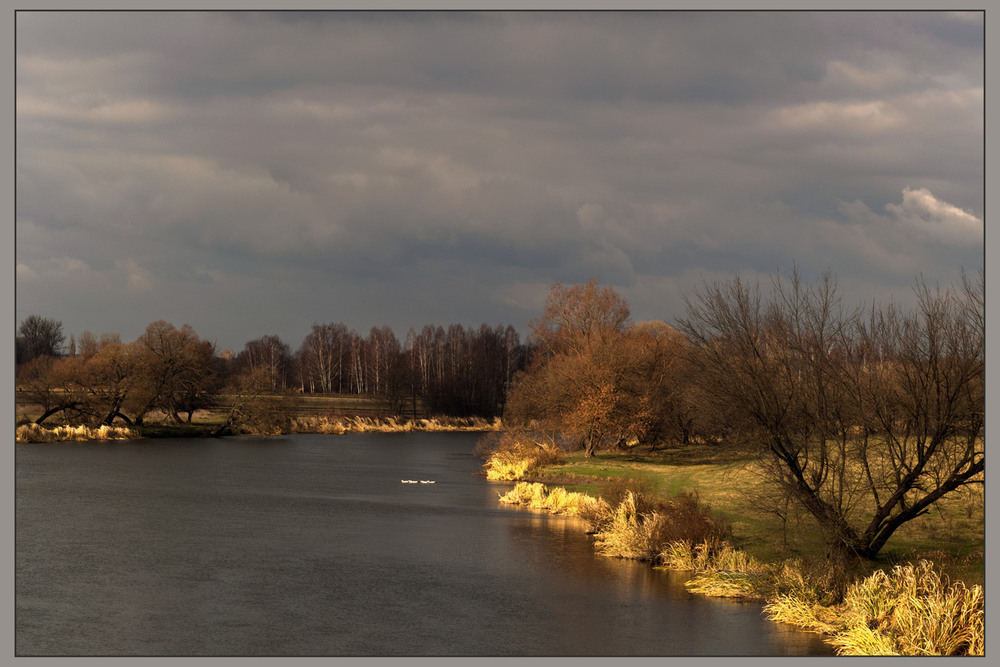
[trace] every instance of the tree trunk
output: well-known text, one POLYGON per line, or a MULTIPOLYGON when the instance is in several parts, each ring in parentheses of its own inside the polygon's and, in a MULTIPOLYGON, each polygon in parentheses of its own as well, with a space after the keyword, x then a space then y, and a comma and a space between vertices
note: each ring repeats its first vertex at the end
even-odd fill
POLYGON ((80 404, 76 403, 56 406, 45 411, 35 422, 37 424, 41 424, 46 419, 56 413, 72 409, 79 409, 80 404))

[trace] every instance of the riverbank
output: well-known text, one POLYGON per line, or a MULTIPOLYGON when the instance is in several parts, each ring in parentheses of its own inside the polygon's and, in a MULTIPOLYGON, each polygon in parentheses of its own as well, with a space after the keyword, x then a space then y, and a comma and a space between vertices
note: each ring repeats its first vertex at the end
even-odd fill
MULTIPOLYGON (((482 432, 495 431, 500 428, 499 420, 486 420, 479 418, 457 418, 443 417, 412 419, 359 417, 329 417, 306 416, 290 418, 281 430, 264 434, 236 429, 233 435, 271 435, 316 433, 321 434, 432 432, 482 432)), ((189 424, 177 424, 157 422, 139 427, 44 426, 35 424, 24 424, 16 428, 15 442, 22 443, 137 439, 171 437, 209 437, 216 433, 222 420, 202 418, 189 424)))
MULTIPOLYGON (((374 397, 345 394, 271 394, 259 398, 267 418, 249 419, 225 429, 225 435, 275 435, 299 433, 337 434, 367 432, 488 432, 500 429, 500 419, 427 415, 419 401, 400 415, 389 409, 383 400, 374 397)), ((157 410, 147 414, 141 426, 127 425, 118 420, 113 427, 94 427, 60 424, 53 418, 40 425, 32 424, 44 411, 42 407, 18 400, 16 407, 17 417, 16 442, 37 442, 190 437, 207 437, 215 435, 230 422, 236 397, 224 395, 214 408, 196 410, 189 421, 179 423, 157 410)))
MULTIPOLYGON (((503 500, 555 513, 577 514, 590 522, 598 554, 650 561, 651 566, 695 572, 687 586, 692 592, 764 602, 768 618, 819 633, 843 655, 983 653, 984 506, 981 492, 947 498, 929 514, 904 527, 888 544, 880 562, 843 570, 824 561, 818 530, 794 507, 768 495, 754 464, 732 448, 698 446, 651 452, 602 452, 589 460, 578 453, 565 454, 556 461, 528 464, 522 480, 503 500), (649 508, 679 494, 696 499, 731 532, 723 539, 662 541, 665 520, 649 508), (631 493, 631 508, 605 501, 607 495, 621 495, 631 493), (647 498, 645 511, 636 504, 636 499, 647 498), (607 505, 595 511, 595 502, 607 505)), ((503 459, 497 469, 509 471, 518 467, 503 459)))

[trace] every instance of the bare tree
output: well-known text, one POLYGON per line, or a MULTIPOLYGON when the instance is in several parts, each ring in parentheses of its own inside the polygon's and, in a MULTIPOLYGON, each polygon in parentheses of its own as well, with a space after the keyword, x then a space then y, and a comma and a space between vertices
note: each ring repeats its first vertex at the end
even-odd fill
POLYGON ((153 385, 148 375, 152 369, 145 357, 146 351, 140 343, 119 344, 110 342, 79 366, 79 371, 74 380, 86 410, 97 423, 111 425, 118 417, 131 426, 134 420, 128 416, 129 411, 135 414, 152 399, 148 393, 153 385))
POLYGON ((276 395, 271 388, 271 379, 266 368, 258 368, 254 370, 247 370, 233 378, 230 389, 232 400, 229 412, 222 424, 213 432, 214 437, 240 431, 258 435, 278 435, 288 430, 289 419, 285 406, 285 396, 280 393, 276 395))
POLYGON ((167 322, 160 320, 149 325, 137 341, 143 353, 144 376, 147 384, 143 391, 146 400, 137 408, 136 423, 141 425, 146 413, 158 407, 176 422, 181 422, 179 412, 185 412, 189 423, 195 410, 212 405, 220 388, 219 377, 214 344, 199 337, 190 326, 185 324, 179 329, 167 322))
POLYGON ((291 365, 291 356, 289 346, 276 335, 266 335, 246 343, 238 358, 238 363, 250 372, 255 373, 260 369, 268 381, 270 391, 284 390, 291 365))
POLYGON ((346 326, 340 323, 331 323, 327 324, 314 324, 310 332, 303 341, 298 354, 304 387, 308 385, 311 391, 327 393, 343 391, 345 372, 345 359, 347 355, 350 335, 346 326))
POLYGON ((600 288, 596 278, 591 278, 586 284, 567 287, 560 283, 554 284, 547 299, 543 316, 531 322, 532 333, 544 351, 549 354, 571 350, 579 353, 587 345, 598 339, 620 333, 626 328, 630 315, 627 301, 610 287, 600 288))
POLYGON ((694 377, 706 396, 730 416, 734 430, 759 451, 772 479, 816 519, 833 551, 874 559, 896 528, 922 514, 942 496, 962 486, 978 482, 984 469, 983 430, 984 336, 981 293, 967 284, 963 292, 934 292, 919 284, 917 312, 873 306, 869 317, 842 307, 835 279, 828 272, 814 286, 806 286, 795 271, 788 282, 776 277, 770 297, 762 298, 759 287, 745 284, 739 278, 709 285, 687 302, 687 316, 679 326, 697 348, 694 377))

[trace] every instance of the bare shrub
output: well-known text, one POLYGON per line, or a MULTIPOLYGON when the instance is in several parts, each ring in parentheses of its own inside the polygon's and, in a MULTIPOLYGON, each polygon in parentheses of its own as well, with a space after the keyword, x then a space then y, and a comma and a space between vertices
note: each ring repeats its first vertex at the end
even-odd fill
POLYGON ((651 561, 656 561, 671 542, 715 543, 731 532, 728 523, 718 518, 707 508, 699 504, 697 496, 692 494, 681 494, 668 501, 653 502, 649 498, 628 490, 625 497, 617 506, 605 523, 600 526, 597 533, 595 546, 601 555, 651 561))
POLYGON ((731 523, 713 512, 701 503, 696 493, 682 493, 675 496, 670 500, 658 505, 654 510, 667 518, 662 533, 667 542, 682 540, 697 542, 716 542, 727 538, 732 534, 731 523))

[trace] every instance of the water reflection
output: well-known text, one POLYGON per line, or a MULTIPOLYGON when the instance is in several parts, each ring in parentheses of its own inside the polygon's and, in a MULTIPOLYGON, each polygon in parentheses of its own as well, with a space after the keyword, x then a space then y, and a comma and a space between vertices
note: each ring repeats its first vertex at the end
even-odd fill
POLYGON ((535 563, 551 577, 572 577, 576 582, 574 589, 600 588, 605 596, 605 609, 614 611, 612 618, 629 620, 621 627, 616 627, 617 639, 605 629, 599 651, 606 655, 621 654, 644 655, 648 653, 629 648, 629 638, 651 632, 661 638, 657 655, 832 655, 833 651, 819 636, 763 619, 761 604, 722 598, 711 598, 691 593, 683 586, 691 574, 653 568, 649 563, 597 556, 593 546, 593 537, 586 535, 584 521, 574 518, 549 515, 515 507, 519 520, 509 524, 510 540, 515 543, 532 542, 542 546, 535 563))

